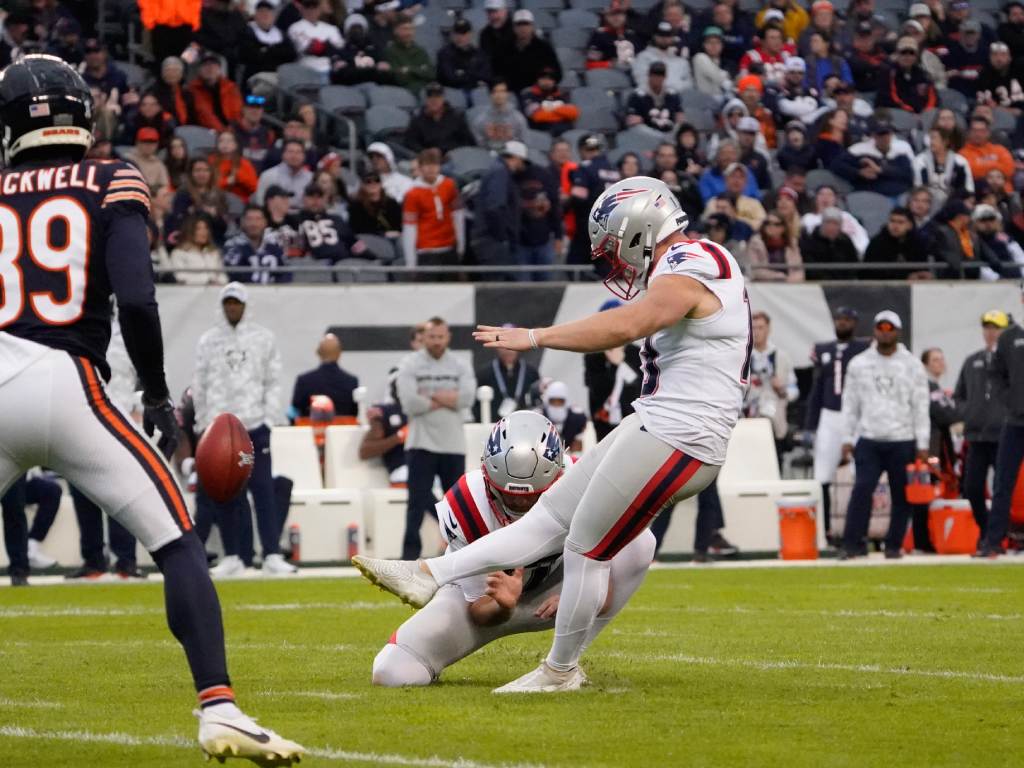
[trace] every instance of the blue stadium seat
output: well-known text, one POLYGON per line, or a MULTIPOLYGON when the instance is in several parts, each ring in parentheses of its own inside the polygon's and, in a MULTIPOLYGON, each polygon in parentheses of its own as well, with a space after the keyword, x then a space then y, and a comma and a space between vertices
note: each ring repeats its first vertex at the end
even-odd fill
POLYGON ((552 143, 552 137, 549 133, 532 129, 528 129, 525 138, 525 143, 529 148, 533 148, 543 152, 549 151, 552 143))
POLYGON ((338 113, 349 116, 354 115, 361 115, 367 110, 367 101, 366 94, 357 87, 333 85, 322 88, 319 93, 319 102, 324 109, 333 113, 338 113))
POLYGON ((322 84, 322 78, 320 74, 309 68, 297 63, 281 64, 277 69, 278 85, 281 89, 292 91, 308 91, 320 88, 322 84))
POLYGON ((189 125, 175 127, 174 134, 185 142, 190 157, 202 155, 216 147, 216 134, 214 130, 199 126, 189 125))
POLYGON ((549 42, 556 48, 571 48, 582 49, 586 47, 592 31, 576 27, 559 27, 552 30, 549 35, 549 42))
POLYGON ((539 10, 552 11, 559 11, 563 10, 565 6, 562 0, 521 0, 520 7, 531 10, 535 13, 539 10))
POLYGON ((631 78, 626 72, 618 69, 608 68, 587 70, 584 74, 584 80, 587 86, 603 89, 620 93, 634 88, 631 78))
POLYGON ((938 102, 941 107, 949 108, 962 114, 967 114, 969 110, 969 104, 967 99, 961 92, 951 89, 938 89, 938 102))
POLYGON ((447 154, 447 161, 451 167, 453 173, 460 181, 464 182, 484 175, 494 162, 494 158, 488 150, 478 147, 458 147, 447 154))
POLYGON ((418 108, 417 98, 408 90, 398 86, 373 84, 368 88, 367 93, 370 106, 388 106, 400 108, 411 112, 418 108))
POLYGON ((850 183, 830 171, 822 169, 815 169, 808 172, 806 178, 806 186, 812 193, 821 186, 826 185, 834 187, 840 195, 845 196, 853 192, 853 188, 850 183))
POLYGON ((695 88, 683 90, 680 94, 682 104, 684 112, 688 115, 691 110, 705 109, 713 113, 719 111, 720 99, 709 95, 695 88))
POLYGON ((619 122, 615 114, 610 110, 588 106, 581 108, 580 116, 576 123, 577 127, 590 131, 599 132, 606 134, 612 134, 618 131, 619 127, 619 122))
POLYGON ((584 70, 586 62, 583 52, 577 48, 572 48, 560 47, 556 49, 556 55, 564 71, 570 71, 579 72, 584 70))
POLYGON ((857 191, 849 193, 846 197, 847 208, 851 214, 861 221, 869 235, 873 237, 886 223, 893 204, 890 198, 873 191, 857 191))
POLYGON ((600 24, 600 19, 597 14, 590 11, 577 9, 573 8, 560 13, 558 19, 559 27, 566 28, 576 28, 588 30, 595 30, 600 24))
POLYGON ((645 125, 639 125, 619 132, 615 138, 616 147, 641 154, 653 152, 663 142, 673 143, 672 133, 664 133, 655 130, 645 125))
POLYGON ((605 89, 586 86, 577 88, 571 93, 573 103, 582 109, 593 109, 591 110, 604 109, 613 112, 618 109, 618 104, 614 94, 605 89))
POLYGON ((410 121, 410 115, 408 111, 391 105, 376 105, 368 108, 365 114, 366 130, 372 139, 392 137, 404 133, 410 121))

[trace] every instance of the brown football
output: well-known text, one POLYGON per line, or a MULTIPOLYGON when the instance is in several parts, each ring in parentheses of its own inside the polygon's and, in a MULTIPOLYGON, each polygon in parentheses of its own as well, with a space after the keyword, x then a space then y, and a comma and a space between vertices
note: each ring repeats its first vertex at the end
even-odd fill
POLYGON ((222 413, 216 417, 203 434, 196 448, 195 459, 198 479, 207 495, 215 501, 223 503, 235 498, 246 485, 254 466, 254 448, 248 433, 241 421, 231 413, 222 413))

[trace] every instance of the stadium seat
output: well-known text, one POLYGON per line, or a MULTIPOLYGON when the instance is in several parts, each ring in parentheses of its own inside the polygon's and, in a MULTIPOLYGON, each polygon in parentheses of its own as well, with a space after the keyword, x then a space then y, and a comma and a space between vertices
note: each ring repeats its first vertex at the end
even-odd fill
POLYGON ((995 109, 992 111, 993 117, 993 122, 992 127, 993 131, 1002 132, 1012 136, 1016 129, 1017 123, 1015 116, 1009 112, 1003 109, 995 109))
POLYGON ((555 11, 561 11, 565 8, 562 0, 522 0, 519 7, 531 10, 535 13, 540 10, 552 12, 555 11))
POLYGON ((324 487, 329 488, 360 489, 389 487, 388 475, 382 463, 362 460, 358 454, 359 446, 366 431, 366 427, 354 425, 328 426, 325 436, 324 467, 324 487))
POLYGON ((333 281, 339 283, 388 283, 388 274, 375 270, 367 270, 363 268, 374 264, 362 258, 353 257, 340 259, 334 262, 332 266, 352 268, 352 271, 346 270, 340 270, 333 273, 333 281))
POLYGON ((558 23, 553 13, 549 10, 533 9, 535 27, 541 30, 548 31, 554 29, 558 23))
POLYGON ((893 207, 893 203, 888 197, 872 191, 855 191, 846 196, 847 207, 850 213, 862 222, 869 236, 873 237, 884 226, 893 207))
POLYGON ((140 94, 144 92, 153 79, 152 72, 139 65, 124 61, 115 61, 114 64, 125 73, 129 86, 136 89, 140 94))
POLYGON ((808 190, 813 191, 817 190, 820 186, 827 185, 834 187, 840 195, 846 196, 853 191, 853 186, 848 182, 830 171, 822 169, 815 169, 808 172, 806 178, 806 185, 808 190))
POLYGON ((530 148, 536 149, 542 152, 546 152, 550 150, 552 143, 552 137, 549 133, 532 129, 527 129, 524 143, 530 148))
POLYGON ((685 109, 686 121, 700 133, 709 133, 715 129, 717 125, 716 119, 712 110, 701 108, 685 109))
POLYGON ((319 93, 319 102, 324 109, 330 112, 350 116, 360 115, 364 114, 368 106, 366 93, 356 87, 333 85, 323 88, 319 93))
POLYGON ((576 28, 588 30, 595 30, 600 24, 600 20, 597 14, 589 11, 576 8, 572 8, 561 12, 558 18, 560 28, 576 28))
POLYGON ((584 74, 584 81, 587 86, 620 93, 633 89, 633 84, 630 76, 621 70, 608 68, 587 70, 584 74))
POLYGON ((570 92, 571 93, 582 85, 579 72, 575 70, 567 68, 563 68, 563 77, 559 83, 559 87, 570 92))
POLYGON ((556 55, 564 71, 580 72, 584 70, 586 62, 583 52, 577 48, 572 48, 560 47, 556 49, 556 55))
POLYGON ((584 86, 575 89, 572 93, 572 102, 582 110, 605 110, 613 113, 618 110, 618 104, 614 95, 606 89, 584 86))
POLYGON ((489 169, 494 162, 494 158, 489 151, 480 147, 459 147, 448 153, 447 160, 450 165, 455 176, 464 181, 481 176, 489 169))
POLYGON ((239 197, 235 194, 230 192, 225 192, 225 197, 228 217, 234 220, 240 219, 244 212, 246 203, 239 197))
POLYGON ((410 115, 408 111, 394 106, 378 105, 369 108, 366 112, 365 119, 367 132, 372 139, 393 137, 404 133, 410 122, 410 115))
POLYGON ((320 469, 320 461, 314 438, 312 427, 277 426, 273 428, 271 434, 271 454, 274 458, 273 465, 275 475, 288 477, 294 484, 293 491, 322 490, 323 482, 320 469))
POLYGON ((967 99, 961 92, 951 89, 941 89, 937 89, 939 107, 950 108, 961 114, 967 114, 969 110, 969 104, 967 99))
POLYGON ((610 110, 603 108, 595 108, 587 106, 581 109, 580 115, 576 124, 581 128, 595 132, 599 132, 610 135, 616 132, 620 127, 617 117, 610 110))
POLYGON ((653 153, 660 144, 666 141, 672 143, 672 134, 657 131, 645 125, 638 125, 619 132, 616 136, 615 143, 617 148, 640 153, 653 153))
POLYGON ((314 91, 318 92, 323 85, 322 78, 320 74, 309 68, 297 63, 281 64, 277 69, 278 87, 284 90, 305 92, 314 91))
POLYGON ((590 36, 590 30, 574 27, 557 27, 550 32, 549 41, 555 48, 567 48, 582 49, 586 47, 590 36))
POLYGON ((461 111, 465 111, 468 106, 468 100, 466 94, 463 90, 450 87, 445 87, 444 92, 447 103, 452 107, 461 111))
POLYGON ((713 113, 718 111, 720 100, 701 91, 694 88, 683 90, 680 94, 681 100, 684 112, 688 115, 692 110, 703 109, 713 113))
POLYGON ((550 165, 550 160, 548 156, 545 152, 533 147, 528 147, 528 161, 536 167, 548 168, 550 165))
POLYGON ((186 125, 176 127, 174 131, 176 137, 180 138, 185 142, 190 157, 201 155, 213 150, 216 145, 216 134, 214 130, 199 126, 186 125))
POLYGON ((333 278, 329 263, 310 257, 289 258, 287 264, 289 268, 295 269, 294 278, 295 283, 310 284, 320 284, 333 282, 333 278), (309 269, 314 267, 320 267, 320 269, 309 269))
POLYGON ((573 9, 580 10, 587 10, 597 13, 601 13, 607 6, 607 0, 570 0, 570 4, 573 9))
POLYGON ((363 234, 356 234, 357 239, 363 242, 367 247, 369 253, 376 259, 385 264, 390 264, 394 262, 399 258, 399 254, 394 243, 390 240, 380 235, 361 233, 363 234))
POLYGON ((480 30, 487 26, 487 19, 486 12, 482 7, 473 7, 463 12, 461 17, 469 21, 474 31, 474 36, 478 36, 480 30))
POLYGON ((366 90, 370 107, 379 106, 387 106, 400 108, 410 112, 418 108, 417 98, 408 90, 399 86, 374 84, 366 90))
POLYGON ((480 85, 473 89, 471 93, 473 108, 490 105, 490 93, 489 88, 485 85, 480 85))
POLYGON ((920 124, 918 115, 904 110, 895 109, 890 111, 889 116, 889 120, 896 132, 905 136, 918 129, 920 124))

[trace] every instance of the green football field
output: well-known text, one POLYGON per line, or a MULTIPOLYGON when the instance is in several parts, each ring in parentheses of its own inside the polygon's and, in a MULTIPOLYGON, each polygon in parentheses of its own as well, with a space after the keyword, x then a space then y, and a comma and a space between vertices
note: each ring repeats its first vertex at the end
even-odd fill
MULTIPOLYGON (((653 571, 640 593, 584 658, 593 684, 579 693, 550 697, 495 697, 489 691, 533 667, 549 645, 546 633, 500 641, 449 670, 441 683, 428 689, 378 690, 368 685, 372 657, 410 611, 357 578, 220 583, 234 684, 243 708, 312 751, 302 765, 448 768, 620 766, 1018 766, 1024 763, 1024 568, 1010 564, 908 567, 765 569, 682 569, 653 571)), ((194 740, 193 695, 182 653, 165 628, 160 587, 155 585, 38 586, 0 592, 0 747, 3 766, 196 766, 204 763, 194 740)))

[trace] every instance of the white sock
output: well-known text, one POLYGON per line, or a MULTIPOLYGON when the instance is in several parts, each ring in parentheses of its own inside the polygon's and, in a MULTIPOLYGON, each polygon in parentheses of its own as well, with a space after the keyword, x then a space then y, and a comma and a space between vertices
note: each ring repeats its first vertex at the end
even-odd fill
POLYGON ((562 551, 567 530, 550 514, 542 498, 532 510, 520 519, 473 542, 462 549, 424 561, 438 584, 443 585, 471 576, 528 565, 562 551))
POLYGON ((205 708, 204 711, 229 719, 234 719, 244 715, 234 702, 224 702, 215 704, 205 708))
POLYGON ((581 653, 586 650, 600 633, 626 604, 643 582, 653 559, 656 546, 655 536, 648 529, 622 549, 610 562, 609 588, 611 600, 607 610, 597 616, 587 635, 581 653))
POLYGON ((554 642, 546 663, 556 671, 567 671, 577 666, 579 658, 592 626, 606 599, 611 568, 610 562, 593 560, 566 548, 563 555, 564 579, 556 619, 554 642))

